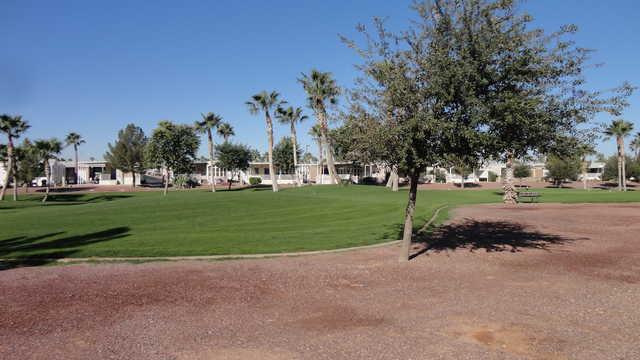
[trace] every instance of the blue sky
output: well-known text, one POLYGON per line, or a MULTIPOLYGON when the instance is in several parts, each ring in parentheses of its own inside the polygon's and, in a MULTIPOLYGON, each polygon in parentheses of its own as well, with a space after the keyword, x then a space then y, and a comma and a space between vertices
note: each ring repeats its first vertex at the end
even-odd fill
MULTIPOLYGON (((235 140, 265 150, 266 142, 264 119, 250 116, 243 104, 251 95, 261 90, 278 90, 291 104, 304 106, 304 94, 296 79, 301 72, 316 68, 334 73, 340 85, 350 87, 356 74, 353 65, 359 59, 339 41, 337 34, 353 35, 355 24, 368 22, 373 16, 386 16, 392 28, 402 26, 411 15, 408 1, 371 0, 277 1, 55 1, 1 0, 3 24, 0 34, 0 112, 22 114, 32 125, 27 137, 62 137, 70 131, 80 132, 88 142, 80 150, 82 159, 101 158, 108 143, 114 140, 119 129, 131 122, 143 127, 148 134, 162 118, 190 124, 203 112, 212 111, 220 114, 236 128, 235 140)), ((522 6, 536 18, 536 23, 548 30, 553 30, 566 23, 575 23, 581 28, 576 40, 580 46, 597 49, 592 62, 606 65, 588 72, 589 86, 599 89, 613 88, 625 80, 640 86, 638 35, 640 24, 637 20, 640 3, 634 0, 602 1, 556 0, 530 1, 522 6)), ((635 123, 640 131, 640 96, 638 91, 631 99, 631 106, 622 117, 635 123)), ((312 152, 316 149, 306 134, 312 122, 308 120, 299 131, 303 148, 308 144, 312 152)), ((279 138, 288 134, 287 126, 275 126, 275 137, 279 138)), ((600 150, 609 153, 614 151, 613 141, 600 145, 600 150)), ((67 149, 64 157, 72 157, 67 149)), ((606 115, 597 120, 607 121, 606 115)))

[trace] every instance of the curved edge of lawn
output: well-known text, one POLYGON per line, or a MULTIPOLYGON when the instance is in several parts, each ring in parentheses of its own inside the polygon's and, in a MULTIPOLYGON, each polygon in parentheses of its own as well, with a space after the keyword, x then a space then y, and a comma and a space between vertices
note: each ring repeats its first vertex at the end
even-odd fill
MULTIPOLYGON (((96 257, 74 258, 33 258, 11 259, 0 259, 0 262, 5 262, 9 263, 17 261, 24 263, 43 261, 49 263, 57 263, 61 264, 99 262, 139 262, 162 261, 214 260, 256 259, 305 256, 347 252, 370 249, 389 246, 399 244, 403 240, 393 240, 369 245, 323 250, 295 252, 244 254, 206 255, 194 256, 175 256, 153 257, 96 257)), ((429 220, 420 228, 419 232, 423 232, 431 230, 443 222, 448 219, 449 213, 446 211, 449 205, 442 205, 435 209, 429 220)))

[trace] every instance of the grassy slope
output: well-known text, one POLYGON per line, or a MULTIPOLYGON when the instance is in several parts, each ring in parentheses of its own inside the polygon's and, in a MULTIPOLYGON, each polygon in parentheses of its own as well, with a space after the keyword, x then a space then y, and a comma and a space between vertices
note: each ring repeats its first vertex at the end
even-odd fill
MULTIPOLYGON (((38 201, 41 196, 31 196, 15 204, 7 201, 0 204, 0 258, 13 258, 40 256, 54 257, 125 256, 168 256, 261 253, 330 249, 370 244, 399 238, 407 191, 395 193, 381 187, 362 186, 340 187, 319 186, 285 190, 275 194, 267 190, 252 190, 211 193, 203 191, 172 192, 165 199, 157 192, 68 195, 55 195, 51 203, 43 206, 38 201)), ((436 208, 444 204, 452 205, 495 202, 501 199, 493 190, 453 191, 421 191, 418 196, 416 227, 420 227, 431 215, 436 208)), ((640 192, 619 193, 615 192, 545 189, 541 200, 547 202, 603 202, 640 201, 640 192)))

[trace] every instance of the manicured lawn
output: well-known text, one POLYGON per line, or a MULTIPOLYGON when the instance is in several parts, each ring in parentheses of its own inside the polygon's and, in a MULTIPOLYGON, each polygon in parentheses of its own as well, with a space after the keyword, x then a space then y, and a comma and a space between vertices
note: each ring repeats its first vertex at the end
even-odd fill
MULTIPOLYGON (((317 186, 297 189, 286 189, 274 194, 267 189, 256 189, 211 193, 204 191, 174 191, 164 198, 159 192, 72 194, 53 196, 50 203, 42 206, 39 201, 41 195, 31 195, 16 203, 10 201, 0 202, 0 258, 142 256, 171 256, 263 253, 332 249, 371 244, 399 238, 406 199, 406 190, 394 193, 382 187, 362 186, 337 187, 317 186)), ((501 197, 493 190, 453 190, 449 191, 419 191, 416 227, 422 226, 436 208, 444 204, 453 205, 498 202, 501 197)), ((605 202, 640 201, 640 192, 620 193, 616 192, 557 189, 542 189, 542 202, 605 202)))

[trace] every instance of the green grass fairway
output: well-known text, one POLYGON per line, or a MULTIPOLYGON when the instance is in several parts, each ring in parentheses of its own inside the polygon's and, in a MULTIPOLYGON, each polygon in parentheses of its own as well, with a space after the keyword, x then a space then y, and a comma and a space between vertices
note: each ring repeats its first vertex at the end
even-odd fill
MULTIPOLYGON (((407 197, 406 190, 394 193, 383 187, 365 186, 334 187, 330 186, 312 186, 273 193, 268 189, 252 189, 212 193, 205 191, 173 191, 165 198, 158 192, 73 194, 54 195, 45 206, 39 202, 41 195, 29 195, 17 203, 6 201, 0 203, 0 258, 22 259, 26 258, 176 256, 289 252, 340 248, 372 244, 399 238, 402 220, 407 197)), ((497 202, 502 198, 493 190, 453 190, 449 191, 419 191, 415 227, 421 227, 437 207, 446 204, 452 205, 497 202)), ((617 193, 619 192, 543 189, 542 202, 605 202, 640 201, 640 192, 617 193)))

